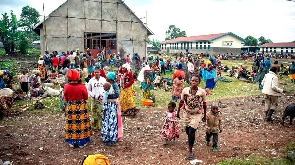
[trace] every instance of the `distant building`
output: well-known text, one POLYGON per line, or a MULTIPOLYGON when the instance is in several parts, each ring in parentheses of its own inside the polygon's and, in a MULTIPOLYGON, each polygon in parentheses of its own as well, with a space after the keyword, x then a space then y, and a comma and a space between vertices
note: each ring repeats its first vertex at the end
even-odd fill
POLYGON ((260 46, 260 51, 263 53, 271 53, 284 54, 288 53, 293 54, 295 49, 295 43, 293 42, 283 42, 279 43, 267 43, 260 46))
POLYGON ((161 51, 167 53, 174 53, 187 52, 201 54, 201 53, 206 54, 221 54, 232 53, 234 54, 241 53, 241 49, 245 42, 243 38, 231 32, 226 33, 213 34, 197 36, 185 37, 181 37, 174 39, 165 41, 161 43, 161 51))
POLYGON ((148 44, 147 46, 147 50, 148 54, 158 54, 160 52, 160 48, 155 47, 151 44, 148 44))
POLYGON ((51 13, 50 13, 47 19, 36 26, 34 30, 40 37, 41 45, 41 52, 47 51, 56 51, 61 52, 74 50, 78 49, 85 52, 89 48, 91 53, 95 56, 100 51, 107 51, 109 48, 114 53, 120 52, 121 55, 128 54, 132 54, 136 51, 142 57, 147 56, 147 39, 149 35, 153 35, 153 33, 140 18, 136 16, 134 12, 129 8, 123 0, 106 0, 102 1, 96 0, 68 0, 65 2, 51 13))
POLYGON ((41 40, 32 42, 31 47, 32 45, 32 48, 40 49, 40 41, 41 40))

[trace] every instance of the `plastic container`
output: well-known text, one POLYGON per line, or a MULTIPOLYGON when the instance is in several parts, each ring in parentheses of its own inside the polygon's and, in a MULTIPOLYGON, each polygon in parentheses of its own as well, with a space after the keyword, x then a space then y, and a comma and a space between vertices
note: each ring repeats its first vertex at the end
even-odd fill
POLYGON ((147 106, 151 106, 153 103, 153 101, 152 100, 143 98, 142 100, 141 100, 143 105, 147 106))

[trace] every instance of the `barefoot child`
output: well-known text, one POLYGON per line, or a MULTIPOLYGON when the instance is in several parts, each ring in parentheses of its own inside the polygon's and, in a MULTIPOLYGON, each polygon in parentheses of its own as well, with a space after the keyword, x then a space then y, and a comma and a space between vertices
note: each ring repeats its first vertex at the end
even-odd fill
POLYGON ((211 111, 207 113, 206 118, 206 143, 208 147, 210 144, 210 140, 211 136, 213 136, 213 140, 212 151, 216 152, 217 151, 218 133, 221 133, 222 131, 222 118, 221 113, 222 112, 218 111, 218 104, 216 103, 212 103, 211 107, 211 111))
POLYGON ((161 132, 161 136, 164 140, 164 145, 167 145, 168 140, 175 140, 175 138, 179 138, 180 133, 179 130, 178 123, 176 119, 176 114, 177 116, 176 110, 175 112, 176 104, 174 102, 170 102, 168 105, 168 111, 166 113, 166 118, 163 126, 161 132))

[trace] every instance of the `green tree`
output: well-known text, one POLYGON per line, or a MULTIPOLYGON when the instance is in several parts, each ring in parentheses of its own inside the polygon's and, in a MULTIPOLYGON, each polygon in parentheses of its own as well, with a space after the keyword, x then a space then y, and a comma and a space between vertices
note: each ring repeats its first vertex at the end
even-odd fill
POLYGON ((26 33, 23 33, 23 32, 19 34, 19 41, 20 41, 18 45, 18 50, 20 50, 20 53, 25 54, 29 53, 28 52, 29 44, 28 39, 26 33))
POLYGON ((186 37, 186 32, 184 31, 182 31, 174 25, 170 25, 167 31, 166 32, 166 36, 165 40, 169 40, 174 39, 180 37, 186 37))
POLYGON ((260 36, 258 39, 260 45, 262 45, 266 43, 268 43, 270 42, 266 39, 264 38, 266 37, 260 36))
POLYGON ((33 32, 33 28, 40 22, 39 17, 40 15, 38 11, 34 8, 27 6, 26 6, 22 8, 22 11, 20 16, 19 25, 27 34, 29 39, 29 42, 31 42, 37 39, 41 39, 40 38, 37 34, 33 32))
POLYGON ((258 40, 252 36, 251 37, 250 35, 246 37, 245 40, 245 46, 258 46, 258 40))
POLYGON ((3 43, 4 47, 6 53, 9 53, 15 50, 15 43, 17 39, 18 35, 18 30, 17 32, 18 24, 17 19, 15 15, 14 16, 13 11, 11 11, 10 15, 10 19, 7 13, 2 14, 2 18, 0 20, 0 37, 3 43))

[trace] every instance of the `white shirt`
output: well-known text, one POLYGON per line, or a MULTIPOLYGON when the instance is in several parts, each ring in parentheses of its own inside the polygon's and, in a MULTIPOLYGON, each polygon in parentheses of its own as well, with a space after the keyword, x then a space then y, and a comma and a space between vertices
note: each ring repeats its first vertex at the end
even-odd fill
POLYGON ((87 87, 88 93, 90 97, 95 97, 93 98, 98 99, 100 95, 103 95, 104 91, 103 86, 105 82, 106 84, 106 79, 104 77, 100 76, 99 80, 98 80, 94 77, 90 79, 87 87))
POLYGON ((145 81, 144 80, 144 72, 147 70, 151 70, 150 66, 148 65, 146 65, 146 66, 142 68, 139 74, 137 79, 141 82, 145 81))

